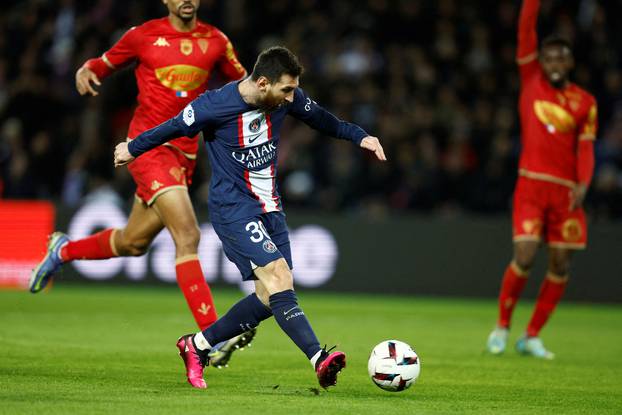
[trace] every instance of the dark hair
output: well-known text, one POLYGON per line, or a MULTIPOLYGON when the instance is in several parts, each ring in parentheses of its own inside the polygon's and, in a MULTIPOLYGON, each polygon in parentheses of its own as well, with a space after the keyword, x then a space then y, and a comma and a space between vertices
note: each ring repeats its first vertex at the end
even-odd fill
POLYGON ((568 49, 572 54, 572 44, 566 39, 557 35, 550 35, 543 40, 541 44, 541 49, 552 46, 556 46, 568 49))
POLYGON ((264 50, 260 53, 254 66, 251 76, 251 80, 256 81, 259 77, 264 76, 272 83, 278 82, 282 75, 286 74, 295 77, 300 76, 304 69, 295 55, 285 47, 279 46, 275 46, 264 50))

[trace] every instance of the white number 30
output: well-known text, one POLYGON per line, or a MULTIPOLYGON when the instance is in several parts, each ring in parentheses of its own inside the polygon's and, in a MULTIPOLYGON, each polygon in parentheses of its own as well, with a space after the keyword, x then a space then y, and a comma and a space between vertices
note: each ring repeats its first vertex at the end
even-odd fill
POLYGON ((269 236, 262 222, 258 221, 259 222, 250 222, 246 225, 245 229, 251 233, 250 240, 255 243, 261 242, 265 238, 269 239, 269 236))

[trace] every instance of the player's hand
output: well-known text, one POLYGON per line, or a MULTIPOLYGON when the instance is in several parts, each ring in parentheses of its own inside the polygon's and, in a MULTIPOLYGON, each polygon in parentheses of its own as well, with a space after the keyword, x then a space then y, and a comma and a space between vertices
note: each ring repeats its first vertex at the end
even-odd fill
POLYGON ((387 160, 382 146, 380 143, 378 138, 373 136, 367 136, 361 141, 360 146, 370 151, 374 152, 378 160, 385 161, 387 160))
POLYGON ((584 200, 587 193, 587 186, 584 184, 577 184, 570 192, 570 203, 569 210, 572 211, 582 206, 584 200))
POLYGON ((128 145, 129 141, 119 143, 115 148, 114 155, 114 166, 117 167, 122 166, 129 163, 135 159, 129 152, 128 145))
POLYGON ((95 73, 89 69, 83 66, 77 71, 75 76, 76 82, 76 88, 80 95, 84 95, 88 94, 92 96, 97 96, 98 92, 94 88, 92 84, 99 86, 101 85, 100 81, 95 73))

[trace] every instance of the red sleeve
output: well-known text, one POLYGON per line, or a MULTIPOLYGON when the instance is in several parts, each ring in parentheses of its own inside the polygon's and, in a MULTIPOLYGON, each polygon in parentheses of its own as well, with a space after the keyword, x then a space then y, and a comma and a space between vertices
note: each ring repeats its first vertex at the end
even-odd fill
POLYGON ((593 143, 596 137, 597 125, 597 107, 595 102, 593 102, 589 109, 588 114, 583 124, 580 129, 579 136, 579 140, 577 154, 577 175, 579 183, 589 185, 592 178, 594 167, 594 154, 593 143))
POLYGON ((138 48, 139 32, 135 26, 126 32, 121 39, 117 42, 106 52, 101 57, 90 59, 85 62, 84 66, 90 69, 101 79, 110 75, 111 73, 127 64, 136 58, 138 48))
POLYGON ((534 74, 539 68, 537 44, 537 37, 536 26, 540 4, 540 0, 524 0, 520 12, 518 26, 518 42, 516 55, 516 59, 519 66, 520 75, 522 80, 534 74))
POLYGON ((225 44, 225 50, 218 62, 219 71, 230 81, 241 79, 243 77, 248 73, 238 60, 236 51, 227 36, 220 32, 220 34, 225 44))

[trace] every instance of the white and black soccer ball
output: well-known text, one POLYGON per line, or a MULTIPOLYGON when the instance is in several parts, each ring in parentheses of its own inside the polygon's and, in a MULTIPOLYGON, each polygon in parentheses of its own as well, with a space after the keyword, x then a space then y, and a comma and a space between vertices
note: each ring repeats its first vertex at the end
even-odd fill
POLYGON ((420 373, 420 359, 412 347, 405 343, 397 340, 386 340, 375 346, 371 353, 368 363, 368 373, 374 383, 379 387, 387 391, 395 392, 404 390, 414 384, 420 373))

